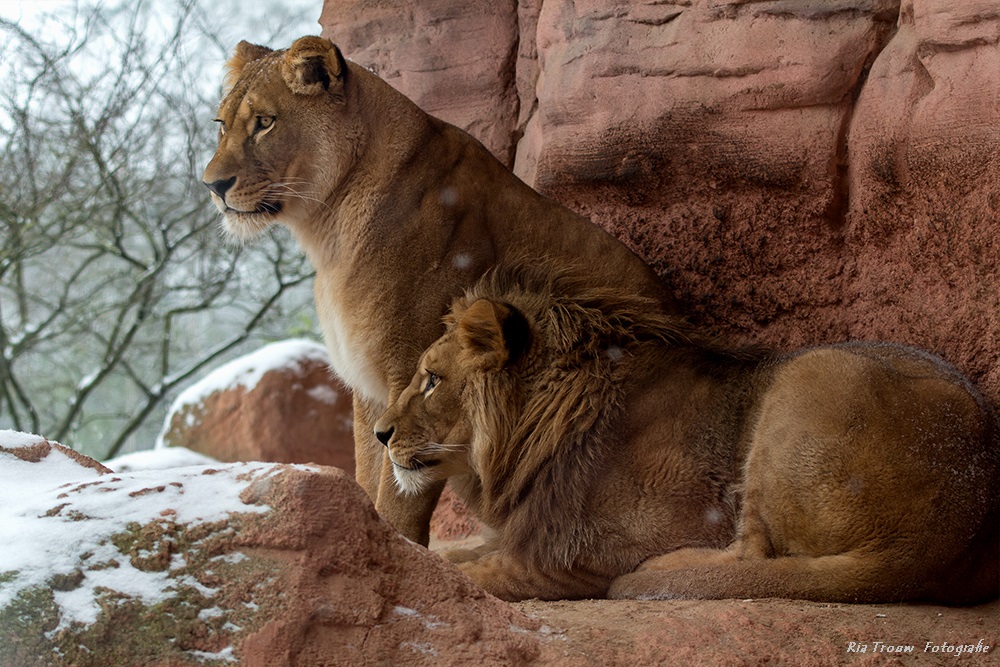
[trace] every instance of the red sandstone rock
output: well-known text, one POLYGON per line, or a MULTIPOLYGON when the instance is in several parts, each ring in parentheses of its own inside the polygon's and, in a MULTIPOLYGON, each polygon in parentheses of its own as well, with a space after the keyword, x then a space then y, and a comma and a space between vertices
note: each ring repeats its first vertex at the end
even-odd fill
POLYGON ((730 601, 628 601, 524 602, 513 606, 541 620, 559 642, 564 653, 551 664, 620 667, 672 665, 695 666, 742 665, 793 665, 797 667, 825 667, 835 665, 915 665, 954 666, 956 662, 972 665, 1000 665, 1000 602, 962 610, 920 605, 847 605, 775 600, 738 600, 730 601), (964 655, 956 656, 956 647, 962 646, 964 655))
POLYGON ((902 1, 898 32, 879 56, 857 101, 850 136, 850 208, 846 240, 853 253, 852 279, 847 287, 852 335, 911 341, 942 354, 975 377, 994 400, 1000 398, 1000 210, 1000 14, 993 0, 953 0, 949 2, 902 1))
POLYGON ((261 461, 291 463, 313 463, 336 466, 353 475, 353 414, 351 393, 330 373, 328 356, 321 345, 304 341, 286 341, 268 346, 218 369, 177 398, 168 415, 161 441, 164 446, 183 446, 222 461, 261 461))
POLYGON ((1000 142, 1000 21, 993 0, 686 0, 646 4, 615 0, 520 0, 513 29, 508 27, 509 8, 490 10, 478 21, 459 0, 439 0, 431 5, 402 0, 375 3, 326 1, 321 24, 349 55, 380 72, 429 111, 473 131, 504 160, 509 150, 488 137, 510 133, 517 139, 514 170, 533 186, 586 214, 630 245, 670 283, 685 311, 702 322, 743 339, 790 347, 849 339, 886 339, 928 347, 971 375, 994 402, 1000 400, 1000 246, 1000 142), (470 64, 481 78, 477 88, 467 86, 470 64), (476 35, 477 39, 438 38, 457 33, 476 35))
POLYGON ((486 2, 476 3, 435 0, 401 5, 397 3, 373 3, 362 0, 340 0, 325 6, 320 21, 325 27, 325 36, 333 38, 349 58, 369 67, 431 114, 468 129, 501 159, 511 165, 516 139, 513 134, 518 115, 518 101, 514 86, 513 64, 517 54, 517 11, 515 2, 486 2), (343 21, 344 16, 356 17, 355 21, 343 21))
POLYGON ((78 465, 95 471, 100 474, 113 472, 112 470, 95 460, 60 444, 39 436, 11 431, 0 431, 0 454, 7 454, 27 463, 38 463, 44 461, 53 451, 62 454, 78 465))
POLYGON ((516 665, 533 663, 541 654, 547 635, 538 631, 540 623, 481 591, 450 564, 404 539, 379 518, 362 490, 340 470, 255 463, 98 475, 66 457, 14 458, 14 448, 0 450, 0 472, 17 471, 1 491, 0 515, 22 527, 12 555, 0 549, 0 664, 19 666, 188 665, 231 662, 263 667, 382 664, 445 664, 516 665), (28 554, 18 548, 33 545, 34 566, 20 567, 28 554))
POLYGON ((450 486, 446 486, 432 515, 430 529, 432 537, 439 541, 455 541, 481 535, 483 531, 482 525, 460 499, 452 490, 450 486))

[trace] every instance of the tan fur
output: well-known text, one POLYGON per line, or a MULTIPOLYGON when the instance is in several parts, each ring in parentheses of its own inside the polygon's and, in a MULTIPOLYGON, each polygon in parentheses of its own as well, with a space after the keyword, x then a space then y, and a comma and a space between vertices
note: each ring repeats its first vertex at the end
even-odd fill
POLYGON ((413 381, 378 423, 403 486, 414 490, 448 478, 495 535, 482 550, 448 555, 486 590, 504 599, 605 596, 643 598, 796 598, 844 602, 923 600, 960 605, 987 600, 1000 593, 1000 450, 996 417, 984 400, 959 373, 931 354, 895 345, 855 343, 811 349, 783 356, 755 350, 729 351, 679 319, 662 313, 647 299, 588 286, 540 262, 540 268, 491 275, 453 305, 444 335, 425 351, 413 381), (439 379, 428 389, 429 372, 439 379))
POLYGON ((668 308, 671 300, 653 273, 625 247, 593 224, 529 189, 465 132, 431 117, 364 68, 345 60, 333 44, 319 37, 303 37, 281 52, 241 42, 228 66, 228 91, 219 108, 220 144, 204 175, 205 183, 216 188, 235 179, 222 196, 212 192, 231 236, 250 240, 276 222, 290 227, 316 269, 315 295, 318 312, 335 370, 354 391, 357 477, 383 515, 407 537, 426 544, 429 517, 442 485, 430 485, 417 497, 401 498, 382 446, 374 439, 371 424, 408 383, 420 354, 442 331, 441 319, 451 301, 492 267, 520 255, 544 256, 563 264, 579 261, 593 267, 587 282, 641 293, 668 308))

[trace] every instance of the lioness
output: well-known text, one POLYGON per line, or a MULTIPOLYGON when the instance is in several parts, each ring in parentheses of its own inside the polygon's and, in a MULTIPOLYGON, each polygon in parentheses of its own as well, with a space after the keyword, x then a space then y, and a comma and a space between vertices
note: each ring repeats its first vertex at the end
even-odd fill
POLYGON ((321 37, 303 37, 283 51, 240 42, 228 63, 227 90, 218 112, 219 146, 202 177, 231 234, 241 239, 251 239, 276 222, 291 229, 316 269, 315 303, 335 371, 354 391, 357 478, 384 517, 410 539, 427 544, 429 517, 443 484, 428 484, 414 497, 401 499, 383 449, 372 435, 372 422, 407 384, 421 351, 441 334, 441 319, 452 299, 490 268, 526 253, 562 262, 581 261, 592 267, 587 283, 638 292, 671 309, 671 299, 654 274, 623 245, 592 223, 528 188, 467 133, 428 115, 366 69, 346 60, 336 46, 321 37))
POLYGON ((495 535, 478 551, 447 554, 484 589, 503 599, 599 597, 658 598, 792 598, 844 602, 930 601, 968 605, 996 597, 1000 588, 1000 426, 987 402, 957 371, 926 352, 891 344, 849 343, 788 354, 727 349, 677 317, 663 314, 648 298, 592 286, 560 272, 526 269, 489 275, 455 302, 446 319, 446 333, 425 351, 411 382, 375 426, 387 447, 400 488, 415 495, 446 478, 495 535))

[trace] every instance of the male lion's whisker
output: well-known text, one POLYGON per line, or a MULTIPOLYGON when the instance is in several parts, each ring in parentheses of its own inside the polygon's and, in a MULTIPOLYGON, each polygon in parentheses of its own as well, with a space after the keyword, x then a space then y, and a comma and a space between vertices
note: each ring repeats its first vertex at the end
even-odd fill
POLYGON ((467 445, 452 443, 428 443, 423 450, 424 453, 447 453, 463 450, 467 445))

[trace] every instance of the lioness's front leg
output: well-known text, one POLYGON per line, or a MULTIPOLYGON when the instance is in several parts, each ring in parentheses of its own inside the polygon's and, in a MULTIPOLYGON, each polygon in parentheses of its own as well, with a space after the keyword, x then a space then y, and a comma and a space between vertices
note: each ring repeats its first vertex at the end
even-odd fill
POLYGON ((444 486, 444 482, 433 484, 420 494, 400 496, 392 470, 392 465, 385 448, 374 436, 373 425, 385 407, 372 402, 354 397, 354 425, 356 479, 375 504, 377 510, 382 517, 407 538, 426 547, 429 541, 429 525, 431 516, 444 486))
POLYGON ((477 559, 457 564, 458 568, 485 590, 498 598, 509 601, 515 601, 533 598, 548 600, 594 598, 604 598, 612 578, 580 570, 556 569, 543 569, 526 564, 514 556, 501 552, 492 552, 477 559))

